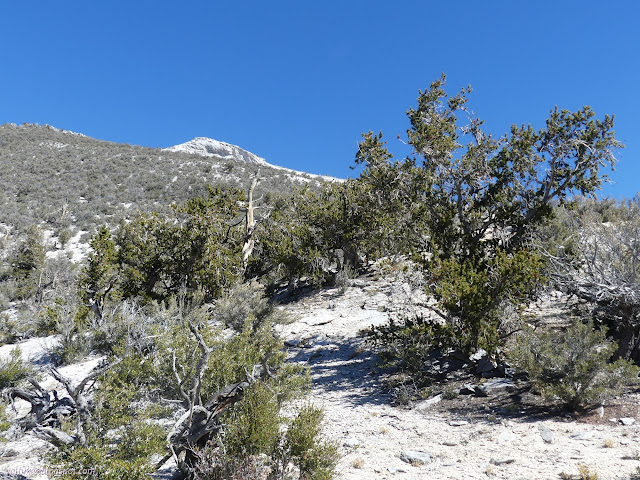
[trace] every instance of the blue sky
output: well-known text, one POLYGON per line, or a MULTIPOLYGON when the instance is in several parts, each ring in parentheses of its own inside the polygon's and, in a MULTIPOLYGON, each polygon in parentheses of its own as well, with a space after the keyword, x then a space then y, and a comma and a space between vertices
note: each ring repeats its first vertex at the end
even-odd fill
POLYGON ((355 176, 351 169, 361 132, 382 130, 392 151, 404 153, 395 136, 407 130, 406 108, 413 107, 419 91, 445 71, 450 94, 470 83, 474 90, 469 104, 493 134, 503 134, 511 124, 530 123, 539 129, 553 106, 574 110, 590 104, 598 115, 616 114, 616 136, 628 147, 618 152, 619 164, 603 194, 630 197, 640 190, 640 99, 640 2, 632 1, 394 1, 184 1, 53 2, 49 1, 4 2, 0 8, 0 69, 0 123, 45 123, 101 139, 162 148, 202 135, 239 145, 281 166, 342 177, 355 176))

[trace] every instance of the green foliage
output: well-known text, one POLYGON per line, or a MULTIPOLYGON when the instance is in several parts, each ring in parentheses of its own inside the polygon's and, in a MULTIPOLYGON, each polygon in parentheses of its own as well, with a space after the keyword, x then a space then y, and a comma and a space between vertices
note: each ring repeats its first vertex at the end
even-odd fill
POLYGON ((83 478, 99 480, 147 480, 154 469, 149 460, 149 444, 153 443, 157 445, 156 453, 161 451, 163 432, 159 428, 150 426, 144 427, 131 427, 131 432, 125 433, 124 446, 120 449, 114 444, 104 441, 98 441, 94 444, 86 447, 77 447, 68 451, 64 450, 56 453, 52 458, 53 467, 59 470, 62 474, 57 477, 66 480, 74 480, 78 478, 78 472, 83 472, 83 478), (150 442, 150 435, 154 437, 153 442, 150 442), (139 438, 134 435, 141 435, 139 438))
MULTIPOLYGON (((286 280, 290 285, 305 277, 315 286, 334 281, 337 274, 346 269, 357 272, 368 259, 376 259, 381 255, 394 255, 400 252, 411 236, 402 220, 407 218, 409 209, 400 208, 395 193, 391 193, 392 186, 387 186, 385 192, 376 190, 374 186, 385 182, 373 177, 325 184, 319 192, 306 189, 294 192, 290 197, 277 199, 271 214, 262 227, 248 270, 248 275, 262 278, 266 284, 273 285, 286 280), (379 182, 374 185, 368 182, 379 182)), ((391 184, 403 185, 402 181, 391 184)))
POLYGON ((198 459, 195 467, 194 480, 243 480, 247 479, 258 480, 269 480, 272 469, 269 465, 269 458, 265 455, 234 457, 226 456, 222 448, 209 442, 205 447, 195 452, 198 459))
POLYGON ((494 257, 483 263, 482 269, 469 258, 461 265, 456 258, 448 259, 434 265, 436 273, 431 277, 434 284, 433 291, 448 314, 448 325, 452 332, 451 342, 453 346, 467 352, 480 348, 490 351, 496 351, 501 345, 501 324, 504 313, 500 308, 506 302, 519 303, 525 301, 538 286, 546 281, 541 271, 544 264, 540 255, 528 250, 515 251, 509 254, 499 249, 494 257))
POLYGON ((324 415, 322 411, 310 405, 302 407, 290 425, 285 435, 284 450, 298 468, 300 472, 300 478, 311 480, 330 480, 333 476, 338 458, 338 450, 335 444, 321 439, 321 424, 324 415))
POLYGON ((439 301, 441 317, 451 326, 453 344, 461 346, 467 353, 483 347, 493 352, 501 343, 501 313, 509 304, 516 305, 529 297, 543 280, 541 273, 543 262, 528 246, 532 230, 552 215, 552 202, 563 203, 571 193, 590 195, 599 188, 604 178, 599 169, 614 164, 613 150, 622 145, 614 139, 612 116, 598 121, 588 106, 575 113, 556 109, 551 112, 545 128, 536 131, 530 126, 513 126, 509 135, 497 139, 481 131, 482 121, 470 115, 466 106, 471 88, 466 88, 451 98, 444 90, 444 76, 419 95, 417 108, 407 110, 411 126, 406 133, 414 154, 405 161, 392 163, 380 135, 365 134, 357 159, 366 166, 360 181, 367 182, 380 195, 393 195, 396 203, 394 209, 401 212, 401 225, 417 227, 423 238, 408 226, 402 232, 413 241, 404 244, 432 277, 427 290, 439 301), (405 184, 398 192, 384 185, 405 184))
POLYGON ((4 403, 0 402, 0 432, 4 432, 9 429, 12 425, 11 421, 10 421, 6 412, 6 407, 8 406, 4 403))
POLYGON ((268 387, 266 383, 258 383, 248 391, 243 399, 226 418, 227 427, 225 431, 224 443, 227 454, 234 457, 250 455, 256 455, 261 453, 272 454, 278 444, 280 433, 280 426, 283 421, 280 415, 280 406, 277 396, 268 387))
POLYGON ((360 209, 357 200, 356 184, 351 182, 326 184, 319 193, 306 188, 296 192, 289 197, 278 199, 271 214, 264 224, 248 267, 248 275, 262 277, 267 284, 273 285, 283 281, 293 284, 303 277, 307 277, 315 286, 329 281, 342 266, 346 264, 356 267, 358 263, 357 255, 359 238, 362 234, 362 225, 360 209))
POLYGON ((50 305, 46 305, 41 313, 38 324, 38 331, 43 333, 53 331, 60 335, 60 343, 54 349, 52 353, 57 357, 57 362, 59 365, 70 364, 88 354, 91 348, 91 342, 87 335, 87 329, 81 318, 83 310, 79 307, 75 298, 64 299, 59 297, 50 305))
POLYGON ((117 289, 114 289, 118 278, 118 266, 116 245, 109 230, 104 224, 93 237, 90 242, 91 252, 88 258, 86 266, 82 270, 78 280, 80 299, 87 307, 92 299, 96 303, 102 308, 107 299, 114 300, 118 298, 117 289))
POLYGON ((265 320, 274 316, 274 308, 268 301, 264 294, 264 290, 261 285, 256 282, 250 283, 240 283, 235 285, 224 295, 217 301, 214 311, 216 319, 221 321, 228 327, 232 328, 237 331, 241 331, 247 319, 252 318, 253 329, 257 329, 265 320))
POLYGON ((552 331, 541 333, 528 332, 518 336, 516 343, 509 353, 509 358, 519 368, 527 372, 532 383, 546 398, 560 400, 570 408, 574 409, 580 406, 596 403, 619 393, 624 386, 637 382, 638 367, 632 363, 622 359, 609 362, 617 347, 615 342, 606 339, 606 329, 594 330, 592 322, 584 323, 577 321, 564 332, 560 333, 552 331))
POLYGON ((60 244, 63 248, 66 246, 73 235, 70 229, 66 228, 65 229, 61 229, 58 233, 58 237, 60 244))
MULTIPOLYGON (((53 466, 62 469, 85 469, 93 472, 85 478, 122 480, 129 479, 147 479, 149 474, 153 472, 152 455, 157 454, 164 454, 166 433, 164 428, 153 422, 152 414, 158 412, 145 396, 148 392, 140 388, 138 382, 144 382, 144 375, 150 372, 140 367, 140 358, 132 355, 124 359, 119 370, 110 370, 103 376, 93 398, 92 407, 92 421, 87 432, 87 445, 67 447, 52 453, 50 460, 53 466), (148 407, 141 407, 142 400, 148 407), (131 380, 137 377, 138 383, 131 380)), ((62 477, 70 480, 77 477, 70 474, 62 477)))
POLYGON ((245 198, 241 190, 224 190, 217 188, 209 189, 209 199, 196 198, 188 201, 183 207, 175 209, 177 216, 163 219, 156 216, 141 217, 123 228, 119 235, 120 252, 119 259, 122 266, 124 296, 142 296, 160 301, 185 289, 189 298, 201 289, 210 298, 217 298, 224 288, 234 283, 241 275, 241 255, 242 241, 240 228, 231 229, 230 225, 239 214, 238 204, 245 198))
POLYGON ((12 257, 8 258, 11 266, 11 276, 16 280, 15 298, 23 300, 33 297, 41 293, 42 283, 42 271, 45 261, 45 251, 42 233, 37 227, 33 226, 26 229, 25 237, 19 245, 12 257))
POLYGON ((19 340, 26 337, 28 329, 19 318, 17 319, 7 313, 2 313, 0 316, 0 344, 11 344, 15 343, 19 340))
POLYGON ((365 233, 360 246, 361 250, 373 259, 425 251, 428 246, 429 233, 425 218, 420 212, 425 208, 421 204, 420 191, 423 186, 420 180, 420 170, 413 158, 407 158, 403 161, 391 161, 393 156, 387 149, 382 132, 376 134, 369 132, 362 135, 355 162, 364 166, 360 177, 354 180, 360 193, 358 200, 363 216, 363 229, 365 233))
MULTIPOLYGON (((274 336, 271 321, 278 318, 274 312, 256 326, 250 313, 240 331, 229 337, 229 332, 209 325, 210 311, 208 306, 195 307, 173 305, 157 306, 146 310, 121 308, 115 318, 120 317, 128 326, 130 334, 110 342, 112 354, 122 360, 102 376, 92 401, 92 426, 87 432, 88 446, 60 451, 51 461, 58 466, 95 467, 99 478, 142 478, 151 471, 150 456, 156 453, 165 454, 166 431, 149 420, 168 413, 156 404, 147 402, 160 399, 184 400, 180 390, 188 390, 193 382, 200 356, 197 341, 187 325, 197 325, 199 332, 212 351, 204 374, 200 397, 208 399, 227 385, 246 380, 256 365, 267 366, 272 374, 253 382, 242 399, 221 417, 222 431, 203 458, 196 453, 199 478, 234 478, 230 472, 248 472, 266 465, 275 466, 284 441, 283 432, 286 421, 280 411, 284 403, 299 397, 308 385, 308 376, 300 366, 285 363, 285 354, 281 350, 281 341, 274 336), (135 321, 127 320, 127 315, 143 326, 151 342, 138 349, 140 343, 132 340, 135 321), (150 406, 141 411, 140 406, 143 402, 150 406), (148 317, 156 318, 156 323, 148 321, 148 317)), ((327 463, 315 458, 322 453, 318 450, 305 468, 311 472, 322 469, 328 471, 327 463)))
POLYGON ((35 374, 35 371, 31 365, 23 361, 21 351, 19 347, 15 347, 11 350, 9 359, 0 359, 0 390, 9 387, 15 386, 21 381, 35 374))
POLYGON ((197 452, 198 460, 196 465, 197 473, 195 478, 205 480, 283 479, 329 480, 333 478, 338 458, 338 449, 334 443, 324 440, 322 436, 322 426, 323 414, 321 410, 309 405, 302 406, 291 420, 286 420, 280 413, 280 409, 274 396, 265 385, 260 385, 249 392, 243 401, 226 419, 227 428, 224 435, 219 437, 216 442, 210 442, 201 450, 197 452))
POLYGON ((399 322, 392 317, 387 324, 372 327, 366 331, 367 343, 383 352, 383 356, 391 363, 400 362, 402 367, 418 373, 422 368, 431 351, 439 346, 451 336, 446 326, 432 322, 418 316, 406 318, 399 322))
POLYGON ((219 297, 222 291, 238 281, 242 276, 242 234, 237 218, 240 214, 239 205, 245 196, 241 190, 210 189, 208 199, 196 198, 187 201, 184 206, 174 208, 171 214, 140 214, 128 223, 122 224, 114 239, 106 227, 102 227, 92 241, 93 252, 90 257, 88 265, 80 275, 81 297, 86 302, 95 302, 101 309, 107 300, 126 299, 140 297, 146 302, 161 301, 181 295, 190 300, 202 293, 210 300, 219 297))
MULTIPOLYGON (((276 378, 269 381, 269 385, 280 402, 300 394, 308 381, 301 367, 284 364, 285 355, 281 348, 281 341, 274 336, 271 324, 263 324, 255 331, 249 318, 241 332, 228 339, 221 330, 207 327, 201 324, 201 333, 208 345, 213 348, 203 380, 201 396, 207 398, 226 386, 246 379, 247 369, 264 363, 271 369, 277 372, 276 378)), ((176 383, 172 365, 174 356, 183 386, 191 385, 195 367, 200 356, 197 347, 197 342, 183 324, 174 327, 158 340, 156 357, 156 374, 149 378, 157 388, 166 388, 176 383)), ((177 400, 181 398, 176 390, 172 390, 177 400)))

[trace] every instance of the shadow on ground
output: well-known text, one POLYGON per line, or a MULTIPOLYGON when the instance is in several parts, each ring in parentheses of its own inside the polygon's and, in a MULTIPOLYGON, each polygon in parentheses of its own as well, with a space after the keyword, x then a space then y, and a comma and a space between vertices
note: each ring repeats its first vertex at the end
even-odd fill
POLYGON ((380 361, 377 355, 362 347, 362 340, 358 338, 334 338, 314 344, 308 348, 290 348, 290 361, 303 364, 309 367, 313 382, 313 388, 326 392, 328 397, 336 397, 339 393, 343 401, 355 405, 388 405, 391 400, 391 394, 383 392, 380 380, 380 361))

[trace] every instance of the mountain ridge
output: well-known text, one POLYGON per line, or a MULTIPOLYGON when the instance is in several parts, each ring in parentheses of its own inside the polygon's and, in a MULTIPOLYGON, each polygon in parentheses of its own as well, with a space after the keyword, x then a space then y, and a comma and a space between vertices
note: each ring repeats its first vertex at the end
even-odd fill
POLYGON ((218 156, 226 160, 233 160, 265 166, 273 166, 264 159, 236 145, 206 137, 196 137, 191 140, 184 143, 165 148, 164 151, 181 152, 203 156, 210 157, 218 156))
MULTIPOLYGON (((145 147, 96 139, 77 133, 47 125, 27 124, 5 124, 0 126, 0 213, 3 223, 21 230, 34 224, 57 230, 75 226, 90 233, 98 225, 105 223, 113 226, 139 212, 165 211, 173 204, 181 204, 191 198, 208 195, 207 184, 247 189, 259 169, 259 182, 255 192, 259 196, 264 195, 267 200, 274 194, 287 194, 305 185, 313 189, 320 188, 329 178, 292 170, 262 162, 248 163, 230 155, 222 156, 214 154, 205 156, 166 149, 145 147)), ((261 158, 237 146, 231 153, 245 151, 245 158, 261 158)))
POLYGON ((206 137, 196 137, 191 140, 184 143, 161 149, 164 151, 177 152, 206 157, 218 157, 228 161, 233 161, 245 163, 282 170, 290 173, 294 175, 307 175, 313 178, 333 182, 342 182, 344 179, 326 175, 305 172, 277 165, 267 162, 264 158, 257 155, 236 145, 206 137))

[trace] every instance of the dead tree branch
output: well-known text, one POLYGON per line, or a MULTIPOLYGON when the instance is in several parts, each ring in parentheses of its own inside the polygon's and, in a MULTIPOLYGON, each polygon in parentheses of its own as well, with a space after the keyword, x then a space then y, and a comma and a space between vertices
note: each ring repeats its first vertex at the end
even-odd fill
POLYGON ((94 381, 109 369, 121 362, 120 359, 110 363, 104 364, 96 368, 75 387, 71 380, 63 375, 54 367, 50 369, 51 375, 64 386, 69 397, 61 397, 57 390, 47 391, 33 378, 27 379, 34 389, 13 388, 6 391, 4 395, 12 402, 16 397, 31 403, 31 410, 27 415, 18 420, 17 424, 24 430, 31 430, 34 435, 47 441, 58 447, 72 444, 86 446, 87 442, 85 431, 87 427, 91 422, 91 414, 87 394, 91 387, 87 388, 89 383, 94 381), (73 436, 67 434, 56 428, 60 426, 63 417, 68 417, 74 414, 76 415, 76 429, 73 436))

